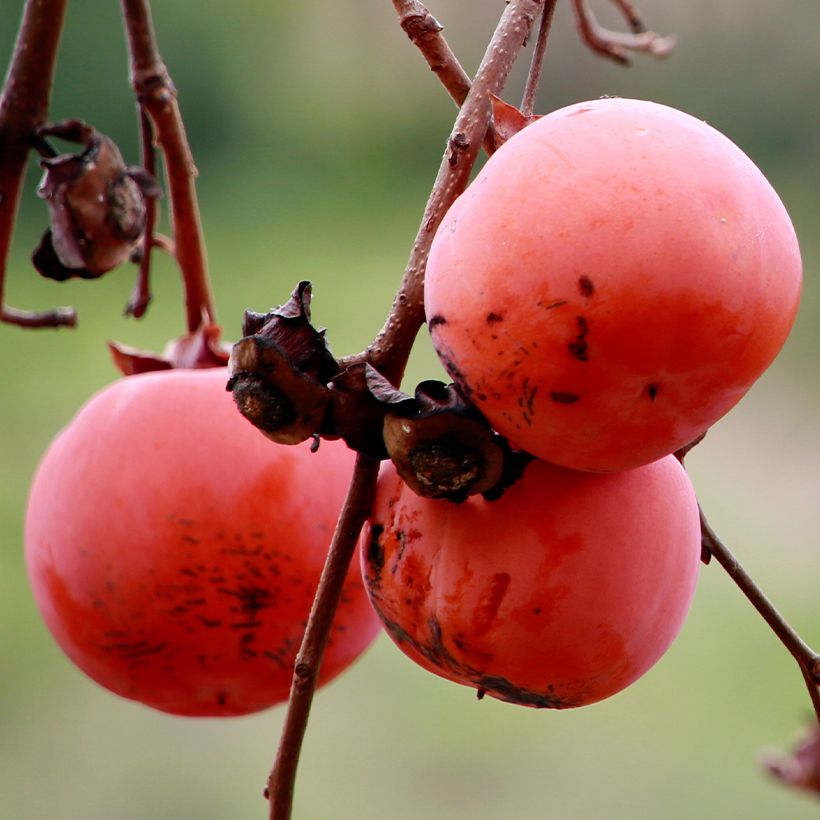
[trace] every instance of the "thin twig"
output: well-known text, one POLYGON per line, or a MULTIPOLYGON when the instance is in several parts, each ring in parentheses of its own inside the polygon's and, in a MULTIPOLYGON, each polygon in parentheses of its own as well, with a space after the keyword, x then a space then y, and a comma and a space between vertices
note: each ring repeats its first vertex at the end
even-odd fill
MULTIPOLYGON (((137 279, 132 293, 126 306, 125 314, 140 318, 144 316, 152 297, 150 286, 150 278, 152 251, 156 244, 154 234, 158 205, 156 197, 145 197, 145 226, 137 279)), ((156 154, 153 129, 150 119, 142 106, 138 105, 142 162, 143 167, 152 177, 156 178, 156 154)))
MULTIPOLYGON (((471 80, 442 34, 443 26, 419 0, 393 0, 393 5, 399 17, 401 27, 424 57, 431 69, 437 76, 457 106, 462 106, 471 88, 471 80)), ((496 144, 493 125, 490 121, 483 143, 488 156, 494 152, 496 144)))
POLYGON ((762 617, 798 663, 807 686, 817 719, 820 724, 820 656, 807 645, 768 599, 711 527, 701 510, 700 517, 703 549, 716 559, 762 617))
POLYGON ((196 168, 194 164, 178 105, 176 90, 158 49, 148 0, 122 0, 131 64, 131 83, 140 104, 151 119, 156 137, 164 156, 176 257, 184 282, 188 331, 193 332, 205 322, 215 323, 215 312, 208 275, 205 249, 195 188, 196 168))
POLYGON ((11 61, 0 98, 0 240, 0 321, 26 327, 47 327, 72 326, 76 324, 76 313, 73 308, 61 307, 41 312, 25 311, 6 306, 4 302, 6 266, 12 239, 29 152, 35 139, 36 129, 46 122, 58 47, 68 0, 27 0, 11 61))
POLYGON ((344 583, 358 540, 359 533, 372 507, 379 467, 379 460, 359 453, 346 500, 335 531, 313 602, 304 637, 296 659, 286 718, 274 766, 268 780, 267 794, 270 802, 270 820, 285 820, 291 817, 294 787, 299 757, 323 656, 344 583))
POLYGON ((548 37, 550 31, 555 8, 558 0, 547 0, 542 11, 538 35, 534 48, 521 105, 521 112, 526 118, 533 114, 535 100, 542 73, 548 37))
POLYGON ((628 65, 630 61, 626 51, 642 52, 656 58, 663 58, 669 55, 674 47, 676 39, 672 36, 663 36, 651 31, 646 30, 634 6, 626 0, 612 0, 626 18, 631 29, 630 33, 616 32, 602 27, 597 21, 586 0, 573 0, 577 24, 583 41, 594 52, 624 65, 628 65))
POLYGON ((427 259, 434 234, 449 207, 465 189, 490 120, 491 112, 490 95, 500 95, 515 59, 526 40, 543 0, 513 0, 507 7, 481 63, 467 98, 454 124, 436 180, 413 245, 400 287, 385 325, 364 353, 350 359, 348 363, 362 359, 368 361, 394 384, 399 384, 415 338, 424 321, 423 288, 427 259))

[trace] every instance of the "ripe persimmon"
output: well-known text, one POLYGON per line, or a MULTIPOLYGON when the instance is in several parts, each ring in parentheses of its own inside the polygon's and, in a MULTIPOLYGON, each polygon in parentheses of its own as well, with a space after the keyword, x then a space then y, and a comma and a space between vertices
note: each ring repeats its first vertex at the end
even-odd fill
MULTIPOLYGON (((49 629, 70 659, 99 684, 118 694, 167 712, 185 715, 227 716, 249 713, 287 699, 295 657, 353 465, 353 453, 340 442, 325 442, 314 455, 306 444, 290 447, 271 443, 241 417, 225 387, 228 372, 221 369, 175 370, 132 376, 112 384, 91 399, 57 437, 40 464, 29 497, 25 533, 28 570, 36 601, 49 629)), ((321 670, 321 682, 329 681, 362 653, 380 628, 363 589, 358 567, 351 568, 321 670)))
POLYGON ((648 670, 668 648, 682 626, 695 590, 700 558, 699 512, 690 480, 676 459, 670 456, 652 464, 621 473, 597 475, 564 469, 540 460, 529 463, 521 479, 494 502, 475 495, 460 504, 415 496, 388 463, 379 479, 376 502, 361 545, 363 573, 370 596, 389 636, 409 657, 428 670, 502 700, 533 707, 568 708, 593 703, 624 689, 648 670))
POLYGON ((785 208, 764 175, 732 141, 700 120, 664 105, 630 99, 602 99, 561 108, 522 129, 495 153, 445 217, 433 241, 426 274, 425 307, 432 340, 449 374, 503 436, 538 457, 574 469, 611 472, 649 463, 690 443, 733 407, 776 357, 794 321, 801 287, 801 262, 797 239, 785 208))

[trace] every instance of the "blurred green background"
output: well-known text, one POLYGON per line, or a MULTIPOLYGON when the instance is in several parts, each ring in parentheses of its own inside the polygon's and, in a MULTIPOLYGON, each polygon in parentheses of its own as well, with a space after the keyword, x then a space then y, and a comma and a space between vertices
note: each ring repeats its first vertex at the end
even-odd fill
MULTIPOLYGON (((705 567, 689 622, 668 655, 637 684, 609 701, 574 712, 533 711, 496 702, 420 671, 384 638, 316 700, 298 780, 296 817, 347 820, 427 818, 805 818, 816 816, 817 803, 777 787, 757 769, 762 746, 790 746, 810 710, 797 667, 717 566, 705 567)), ((314 280, 314 315, 339 355, 359 350, 379 328, 391 302, 454 116, 450 101, 399 28, 389 2, 235 3, 177 0, 154 8, 161 49, 174 78, 200 173, 199 190, 219 315, 228 340, 238 337, 242 311, 279 304, 301 278, 314 280)), ((95 283, 56 284, 38 279, 27 259, 45 225, 45 207, 33 194, 39 173, 32 169, 10 266, 6 299, 20 309, 72 303, 81 312, 78 330, 36 331, 0 326, 0 594, 0 815, 17 820, 146 820, 252 818, 267 816, 261 792, 275 749, 284 709, 227 722, 171 718, 107 694, 70 665, 45 631, 28 591, 22 556, 22 519, 29 480, 52 436, 92 392, 115 378, 104 341, 109 338, 157 349, 183 329, 176 272, 166 260, 156 260, 155 303, 143 322, 121 318, 133 276, 124 268, 95 283)), ((648 0, 640 4, 651 27, 680 36, 673 58, 658 64, 639 57, 628 71, 591 56, 577 41, 568 2, 558 7, 538 108, 541 112, 606 93, 655 99, 702 117, 736 141, 763 169, 789 208, 801 240, 807 276, 802 311, 782 356, 742 403, 690 457, 690 470, 711 521, 806 639, 819 646, 820 392, 817 375, 820 316, 817 84, 819 6, 814 0, 769 3, 648 0)), ((137 162, 134 114, 117 3, 74 3, 69 10, 52 110, 53 118, 82 117, 118 140, 130 162, 137 162)), ((430 6, 468 70, 475 68, 503 3, 439 1, 430 6)), ((5 0, 0 9, 0 55, 10 55, 21 3, 5 0)), ((442 374, 423 337, 411 365, 411 381, 442 374)), ((508 100, 519 98, 527 57, 509 84, 508 100)), ((600 20, 618 22, 602 2, 600 20)))

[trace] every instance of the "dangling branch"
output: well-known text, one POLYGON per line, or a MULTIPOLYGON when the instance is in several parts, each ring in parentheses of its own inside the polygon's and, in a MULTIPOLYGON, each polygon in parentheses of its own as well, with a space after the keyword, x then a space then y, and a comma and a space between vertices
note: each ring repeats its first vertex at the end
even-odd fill
POLYGON ((131 83, 140 104, 150 119, 157 140, 163 152, 168 183, 175 253, 184 282, 188 331, 193 333, 204 323, 213 324, 216 318, 208 275, 204 239, 202 233, 195 187, 196 171, 177 101, 177 92, 159 52, 148 0, 122 0, 131 64, 131 83))
POLYGON ((601 26, 597 21, 586 0, 572 0, 577 23, 582 39, 592 51, 626 66, 630 63, 627 51, 641 52, 656 58, 663 58, 669 55, 674 47, 676 39, 672 36, 663 36, 651 31, 647 31, 635 7, 627 0, 612 0, 624 16, 631 29, 629 33, 615 32, 601 26))
POLYGON ((0 321, 26 327, 47 327, 74 326, 77 320, 76 311, 68 306, 40 312, 24 311, 7 306, 4 301, 6 268, 29 152, 36 139, 37 128, 45 123, 48 115, 50 93, 67 0, 27 0, 11 61, 0 98, 0 192, 0 321))

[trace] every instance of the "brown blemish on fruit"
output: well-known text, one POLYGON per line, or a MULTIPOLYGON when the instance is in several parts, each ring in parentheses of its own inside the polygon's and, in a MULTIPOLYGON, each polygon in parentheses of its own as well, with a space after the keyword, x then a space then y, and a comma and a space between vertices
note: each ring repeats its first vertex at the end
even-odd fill
POLYGON ((432 330, 435 326, 447 324, 447 321, 445 317, 439 314, 436 314, 430 318, 428 324, 428 328, 432 330))
POLYGON ((253 586, 239 586, 236 590, 223 587, 218 590, 222 594, 234 597, 238 600, 238 606, 231 607, 231 611, 240 613, 245 618, 240 622, 230 624, 230 629, 245 629, 254 628, 262 625, 258 617, 262 610, 275 605, 275 596, 269 589, 253 586))
POLYGON ((658 387, 655 383, 651 383, 647 385, 646 392, 650 400, 650 401, 654 402, 658 394, 658 387))
POLYGON ((554 391, 550 393, 550 397, 554 402, 564 404, 573 404, 580 400, 580 396, 576 394, 567 392, 554 391))
POLYGON ((511 577, 508 573, 497 573, 492 576, 489 586, 483 592, 473 615, 472 624, 476 635, 482 635, 489 631, 497 617, 500 606, 509 588, 511 577))
POLYGON ((385 617, 377 603, 373 601, 374 607, 382 620, 386 630, 398 645, 406 644, 433 666, 452 674, 466 684, 475 686, 479 700, 487 693, 498 699, 517 704, 539 708, 563 709, 577 706, 578 702, 556 695, 552 685, 547 686, 546 691, 536 691, 517 686, 503 676, 486 674, 466 663, 458 661, 445 647, 440 622, 433 616, 427 622, 429 633, 428 642, 424 642, 413 637, 399 624, 385 617))
POLYGON ((503 321, 503 316, 499 314, 494 312, 489 312, 486 318, 486 323, 491 324, 497 323, 503 321))
POLYGON ((517 686, 507 679, 501 676, 484 675, 475 682, 478 686, 479 690, 496 698, 511 703, 538 708, 563 709, 576 707, 578 703, 572 700, 559 697, 550 691, 540 692, 517 686))
POLYGON ((575 358, 580 361, 588 361, 588 348, 587 337, 589 333, 589 326, 585 317, 579 315, 576 319, 578 334, 573 342, 568 345, 569 352, 575 358))
POLYGON ((522 395, 518 398, 517 403, 521 410, 522 419, 530 427, 532 423, 532 417, 534 413, 534 402, 538 387, 537 385, 530 385, 529 378, 525 378, 522 387, 522 395))
POLYGON ((594 284, 588 276, 582 274, 577 283, 580 294, 585 298, 589 298, 594 294, 595 290, 594 284))
POLYGON ((381 536, 384 531, 384 526, 380 524, 372 524, 371 529, 370 538, 368 542, 366 556, 369 567, 372 569, 372 577, 369 572, 367 580, 369 586, 377 587, 381 587, 381 574, 385 564, 385 556, 383 547, 380 541, 381 536))

